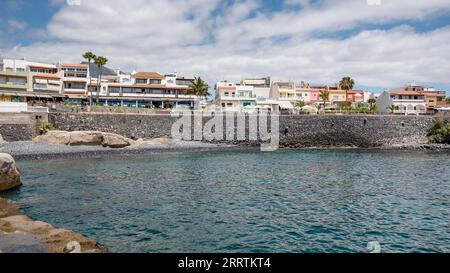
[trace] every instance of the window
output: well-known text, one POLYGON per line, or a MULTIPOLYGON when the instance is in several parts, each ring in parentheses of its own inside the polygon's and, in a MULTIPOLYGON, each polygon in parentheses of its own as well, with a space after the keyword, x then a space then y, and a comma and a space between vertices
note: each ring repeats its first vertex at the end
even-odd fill
MULTIPOLYGON (((150 84, 154 84, 157 85, 161 84, 161 80, 152 80, 151 78, 150 83, 150 84)), ((168 81, 168 83, 173 83, 173 81, 171 82, 168 81)))
POLYGON ((226 106, 226 104, 224 103, 222 103, 222 107, 225 108, 226 106))
POLYGON ((120 88, 118 87, 110 87, 109 90, 110 93, 120 93, 120 88))
POLYGON ((23 68, 17 68, 16 71, 19 72, 25 72, 25 69, 23 68))
POLYGON ((232 107, 234 105, 231 103, 227 103, 227 107, 232 107))
POLYGON ((225 92, 224 95, 225 96, 229 96, 229 92, 225 92))
POLYGON ((7 82, 9 82, 16 85, 25 85, 27 81, 26 80, 25 78, 18 78, 10 77, 12 78, 8 78, 7 82))
POLYGON ((85 89, 86 84, 84 83, 73 83, 68 82, 64 83, 64 88, 69 89, 85 89))
POLYGON ((136 79, 136 84, 147 84, 147 80, 145 79, 136 79))

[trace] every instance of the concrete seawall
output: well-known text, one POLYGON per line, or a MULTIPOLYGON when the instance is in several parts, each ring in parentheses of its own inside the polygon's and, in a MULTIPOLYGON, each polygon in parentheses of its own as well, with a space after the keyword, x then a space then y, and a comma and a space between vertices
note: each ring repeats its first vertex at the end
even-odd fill
POLYGON ((40 123, 48 121, 48 117, 46 113, 0 113, 0 133, 5 141, 26 141, 31 139, 38 134, 38 128, 40 123))
MULTIPOLYGON (((434 122, 435 118, 426 116, 327 116, 280 116, 280 146, 297 148, 308 147, 339 146, 376 147, 386 144, 418 144, 427 142, 427 134, 434 122)), ((98 114, 83 114, 51 113, 49 117, 49 122, 54 124, 57 129, 70 131, 79 130, 96 130, 114 133, 133 138, 147 138, 170 137, 172 124, 178 119, 167 115, 132 115, 98 114)), ((256 142, 243 141, 239 142, 245 145, 252 145, 256 142)), ((203 118, 204 125, 210 118, 203 118)), ((248 121, 246 130, 248 138, 248 121)), ((235 143, 237 141, 226 141, 235 143)))

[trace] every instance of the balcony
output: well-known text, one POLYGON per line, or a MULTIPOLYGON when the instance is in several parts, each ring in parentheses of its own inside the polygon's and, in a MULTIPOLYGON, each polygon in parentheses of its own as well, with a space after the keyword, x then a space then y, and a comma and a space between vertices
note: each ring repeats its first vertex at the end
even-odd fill
POLYGON ((79 94, 85 94, 86 92, 86 90, 84 89, 68 88, 64 88, 63 91, 64 93, 79 94))
POLYGON ((21 89, 26 90, 27 88, 27 84, 25 83, 26 84, 22 84, 11 82, 8 82, 0 84, 0 88, 9 89, 21 89))
MULTIPOLYGON (((201 98, 200 97, 193 95, 183 95, 167 94, 163 94, 135 93, 124 93, 120 96, 117 92, 115 95, 114 93, 114 97, 130 97, 141 98, 160 99, 183 99, 198 100, 201 98)), ((94 94, 96 94, 95 91, 94 94)), ((112 94, 109 95, 112 96, 112 94)))
POLYGON ((58 92, 62 89, 61 88, 60 86, 45 84, 34 84, 33 87, 34 90, 37 91, 45 91, 58 92))
POLYGON ((425 99, 392 99, 393 102, 400 103, 426 103, 425 99))

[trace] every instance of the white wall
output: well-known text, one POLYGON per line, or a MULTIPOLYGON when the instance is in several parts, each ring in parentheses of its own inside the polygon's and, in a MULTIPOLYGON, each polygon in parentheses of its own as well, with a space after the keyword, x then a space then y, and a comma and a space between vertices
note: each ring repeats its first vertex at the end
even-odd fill
POLYGON ((391 111, 386 108, 390 107, 393 103, 393 102, 388 92, 384 92, 378 97, 377 101, 377 105, 379 106, 381 113, 390 113, 391 111))
POLYGON ((5 113, 14 113, 27 112, 28 110, 28 108, 27 103, 6 102, 5 102, 0 102, 0 112, 5 113))

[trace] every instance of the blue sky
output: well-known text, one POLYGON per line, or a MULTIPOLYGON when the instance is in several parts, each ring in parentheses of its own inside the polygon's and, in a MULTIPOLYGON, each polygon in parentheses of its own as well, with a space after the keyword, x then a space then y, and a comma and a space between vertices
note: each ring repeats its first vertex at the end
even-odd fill
POLYGON ((81 5, 68 5, 66 0, 0 0, 0 10, 5 11, 0 19, 0 55, 4 57, 24 57, 31 60, 54 62, 61 61, 81 61, 80 54, 89 49, 110 59, 109 66, 130 70, 156 70, 164 73, 176 71, 187 76, 200 75, 212 83, 219 80, 238 80, 244 77, 270 75, 276 80, 290 80, 332 85, 344 76, 352 76, 361 88, 379 92, 387 88, 396 87, 413 81, 430 84, 440 89, 450 90, 450 0, 407 1, 393 0, 319 0, 315 1, 301 0, 244 0, 240 1, 198 0, 134 0, 130 1, 112 0, 80 0, 81 5))

